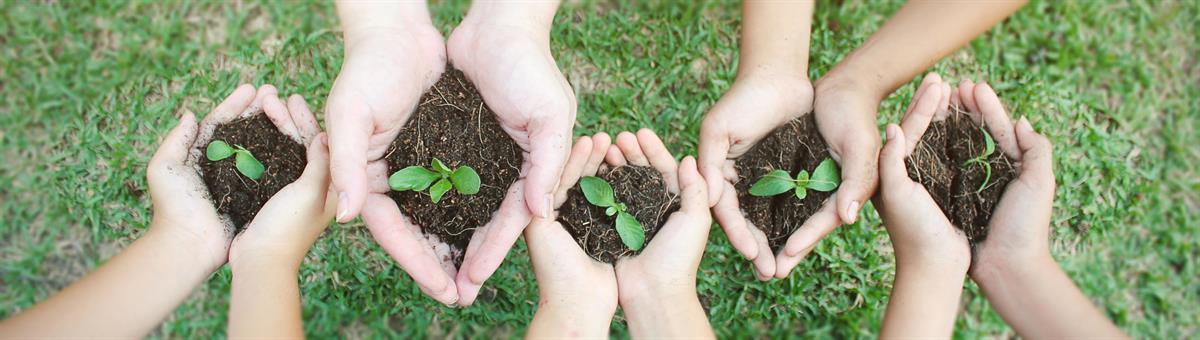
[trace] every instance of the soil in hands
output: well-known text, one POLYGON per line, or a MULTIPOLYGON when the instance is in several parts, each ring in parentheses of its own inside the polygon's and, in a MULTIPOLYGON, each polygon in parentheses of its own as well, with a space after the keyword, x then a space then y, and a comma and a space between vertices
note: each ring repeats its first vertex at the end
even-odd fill
MULTIPOLYGON (((609 182, 613 188, 616 201, 625 204, 628 210, 643 226, 646 235, 642 250, 646 248, 671 214, 680 208, 680 200, 678 195, 668 191, 663 176, 657 170, 648 167, 628 165, 610 169, 603 169, 597 176, 609 182)), ((613 263, 620 257, 633 256, 641 252, 629 248, 623 243, 616 229, 616 216, 607 216, 604 208, 589 204, 577 183, 568 193, 568 198, 559 209, 560 216, 558 220, 590 257, 604 263, 613 263)))
POLYGON ((451 246, 451 253, 441 260, 450 261, 457 267, 461 265, 465 250, 475 230, 489 222, 514 182, 518 180, 522 158, 522 150, 501 127, 493 111, 487 107, 474 85, 459 71, 447 64, 445 75, 420 99, 419 106, 392 143, 384 157, 388 166, 388 175, 413 164, 429 168, 433 158, 437 158, 453 169, 466 165, 475 169, 481 180, 480 191, 474 195, 462 195, 451 189, 437 204, 432 202, 428 191, 391 191, 387 194, 398 204, 402 213, 426 233, 451 246))
MULTIPOLYGON (((216 126, 212 140, 222 140, 232 146, 239 145, 247 149, 264 167, 264 172, 258 180, 253 180, 243 175, 237 170, 234 156, 218 161, 211 161, 201 155, 199 163, 202 176, 212 200, 219 214, 229 215, 237 232, 241 232, 268 200, 277 192, 300 177, 306 165, 306 151, 304 146, 281 132, 277 128, 261 111, 249 117, 241 118, 216 126)), ((201 145, 201 151, 208 145, 201 145)))
POLYGON ((778 169, 787 170, 793 178, 802 170, 812 172, 821 161, 831 158, 827 145, 818 130, 814 115, 810 113, 793 120, 778 128, 760 141, 742 157, 736 160, 735 167, 739 179, 735 185, 741 210, 753 225, 763 231, 773 252, 778 253, 789 237, 815 213, 835 191, 823 192, 808 189, 805 199, 798 199, 794 193, 788 192, 768 197, 753 196, 749 192, 749 188, 767 173, 778 169))
POLYGON ((985 240, 988 234, 988 225, 991 215, 1007 186, 1016 176, 1015 162, 997 147, 987 159, 991 166, 991 177, 981 191, 979 190, 986 177, 986 168, 979 164, 963 165, 967 161, 982 155, 985 149, 985 138, 980 126, 964 114, 952 113, 945 120, 934 122, 929 126, 915 149, 906 161, 909 177, 924 186, 952 224, 964 231, 972 247, 985 240))

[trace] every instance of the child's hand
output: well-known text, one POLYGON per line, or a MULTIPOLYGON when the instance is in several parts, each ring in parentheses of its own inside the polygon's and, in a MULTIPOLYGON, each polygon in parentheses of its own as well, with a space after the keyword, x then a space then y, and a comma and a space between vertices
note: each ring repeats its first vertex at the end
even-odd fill
POLYGON ((1052 168, 1052 146, 1047 138, 1035 132, 1028 121, 1023 118, 1014 123, 1009 117, 993 89, 986 84, 976 85, 969 81, 964 81, 957 90, 957 99, 966 108, 973 119, 985 122, 998 147, 1017 162, 1018 177, 1009 183, 994 211, 989 224, 990 231, 986 240, 978 245, 975 262, 971 272, 974 277, 981 270, 989 270, 998 267, 1022 266, 1033 261, 1053 261, 1050 254, 1048 236, 1055 189, 1055 180, 1052 168))
POLYGON ((606 159, 611 166, 631 165, 652 167, 662 174, 669 190, 682 196, 680 209, 672 214, 650 244, 637 256, 617 259, 616 270, 619 299, 628 319, 631 333, 636 337, 713 337, 696 292, 696 276, 703 254, 712 222, 708 207, 706 184, 699 172, 695 158, 686 157, 678 164, 654 132, 643 128, 636 136, 626 131, 618 135, 616 147, 611 149, 606 159))
POLYGON ((887 142, 879 156, 880 187, 875 202, 886 227, 895 252, 898 267, 919 267, 937 270, 942 273, 953 273, 961 280, 970 264, 970 251, 966 236, 961 230, 953 226, 923 186, 910 180, 904 159, 912 153, 927 127, 934 118, 944 119, 951 93, 949 85, 942 83, 938 74, 930 74, 922 82, 899 126, 891 124, 886 128, 887 142))
POLYGON ((235 116, 251 113, 261 106, 261 96, 256 96, 255 87, 243 84, 235 90, 206 117, 205 123, 199 126, 191 114, 185 114, 178 125, 167 136, 149 163, 147 176, 153 209, 152 231, 157 231, 184 248, 198 247, 194 253, 204 258, 210 273, 226 262, 233 229, 227 220, 219 216, 211 201, 205 184, 199 175, 196 164, 201 155, 199 149, 208 142, 199 140, 206 135, 211 138, 213 126, 208 122, 215 117, 235 116))
MULTIPOLYGON (((730 242, 741 254, 754 263, 758 278, 766 280, 776 274, 775 256, 768 245, 765 234, 747 221, 738 207, 737 195, 733 188, 736 176, 731 177, 734 162, 774 129, 806 113, 811 112, 813 100, 813 88, 809 79, 770 73, 759 73, 741 76, 705 116, 701 126, 699 152, 700 171, 707 180, 707 200, 713 207, 712 212, 725 232, 730 242)), ((837 225, 831 225, 821 229, 831 230, 837 225)))
POLYGON ((296 269, 309 249, 332 219, 336 207, 335 196, 330 194, 329 157, 327 137, 319 132, 320 127, 302 97, 293 96, 286 107, 273 92, 263 98, 264 112, 282 132, 307 146, 307 163, 302 174, 297 180, 283 188, 269 199, 242 233, 234 239, 230 252, 230 264, 236 267, 251 262, 258 264, 287 265, 296 269))
MULTIPOLYGON (((539 300, 538 309, 529 331, 529 337, 556 336, 571 332, 583 335, 605 336, 617 306, 617 285, 613 266, 590 258, 561 224, 551 219, 534 218, 524 232, 539 289, 539 300)), ((573 187, 580 177, 596 174, 611 144, 610 136, 600 133, 592 137, 582 136, 575 142, 556 191, 554 204, 556 208, 566 201, 568 190, 573 187)))

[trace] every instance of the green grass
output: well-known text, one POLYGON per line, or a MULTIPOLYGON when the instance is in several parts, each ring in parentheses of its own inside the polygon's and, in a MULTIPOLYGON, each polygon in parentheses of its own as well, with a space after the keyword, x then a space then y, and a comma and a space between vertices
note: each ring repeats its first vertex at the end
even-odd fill
MULTIPOLYGON (((239 83, 274 84, 284 93, 301 93, 320 109, 341 63, 340 37, 331 5, 302 3, 238 4, 187 2, 155 3, 0 1, 0 272, 0 318, 16 313, 80 277, 143 233, 150 219, 144 168, 160 139, 184 110, 204 114, 239 83)), ((1200 178, 1197 173, 1200 84, 1199 54, 1200 8, 1195 2, 1036 1, 933 68, 950 79, 989 79, 1013 113, 1026 116, 1055 142, 1057 182, 1053 254, 1086 294, 1126 331, 1137 337, 1189 338, 1200 334, 1200 272, 1197 268, 1200 178)), ((735 2, 676 3, 628 6, 603 3, 566 6, 558 13, 551 46, 580 99, 576 134, 652 127, 675 153, 694 153, 701 114, 730 86, 735 74, 739 12, 735 2)), ((314 337, 408 335, 521 336, 536 307, 536 284, 521 240, 473 307, 453 310, 422 296, 416 286, 373 241, 361 223, 333 226, 312 250, 300 273, 307 332, 314 337)), ((732 249, 719 229, 714 229, 699 276, 699 292, 719 335, 871 337, 879 327, 894 272, 892 250, 872 208, 859 223, 834 231, 788 279, 765 283, 754 281, 751 266, 732 249)), ((812 45, 811 77, 818 78, 874 31, 901 3, 818 3, 812 45)), ((175 337, 221 337, 226 323, 230 274, 223 268, 166 321, 156 335, 175 337)), ((970 282, 955 333, 961 337, 1013 334, 970 282)), ((896 121, 916 85, 916 79, 885 100, 878 123, 896 121)), ((466 1, 432 4, 437 25, 447 32, 462 16, 466 1)), ((624 320, 618 314, 613 334, 625 337, 624 320)))

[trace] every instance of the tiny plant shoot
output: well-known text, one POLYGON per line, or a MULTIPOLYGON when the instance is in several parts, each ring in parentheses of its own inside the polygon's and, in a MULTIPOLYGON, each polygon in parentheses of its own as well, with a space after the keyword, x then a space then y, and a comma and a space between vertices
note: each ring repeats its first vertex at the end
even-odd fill
POLYGON ((258 180, 262 175, 265 170, 264 166, 252 155, 252 153, 240 145, 235 145, 236 148, 221 140, 214 140, 208 144, 206 151, 206 157, 211 161, 219 161, 234 156, 236 169, 243 175, 253 180, 258 180))
POLYGON ((469 166, 464 165, 452 170, 438 158, 433 158, 430 168, 418 166, 410 166, 393 173, 389 178, 388 183, 392 190, 399 191, 406 191, 410 190, 419 192, 428 189, 432 202, 438 203, 452 187, 460 194, 467 195, 475 195, 480 189, 481 181, 479 176, 475 170, 469 166))
POLYGON ((982 126, 979 130, 983 133, 985 145, 985 149, 982 154, 974 158, 968 160, 963 163, 963 166, 968 166, 973 164, 977 164, 981 166, 985 169, 985 178, 980 186, 975 193, 979 193, 986 187, 990 180, 992 173, 992 169, 989 162, 986 159, 995 152, 995 145, 994 141, 990 135, 982 126))
POLYGON ((645 240, 645 232, 641 223, 632 215, 627 212, 627 208, 624 203, 616 202, 613 189, 607 181, 595 176, 588 176, 580 179, 580 186, 588 202, 598 207, 607 208, 605 213, 609 216, 616 215, 616 229, 623 243, 632 250, 639 250, 643 247, 645 240))
POLYGON ((753 184, 749 190, 750 195, 762 197, 773 196, 793 190, 797 199, 805 199, 808 189, 824 192, 828 192, 836 189, 840 182, 839 170, 837 164, 831 159, 825 159, 815 168, 811 175, 805 170, 801 170, 794 179, 784 170, 773 170, 753 184))

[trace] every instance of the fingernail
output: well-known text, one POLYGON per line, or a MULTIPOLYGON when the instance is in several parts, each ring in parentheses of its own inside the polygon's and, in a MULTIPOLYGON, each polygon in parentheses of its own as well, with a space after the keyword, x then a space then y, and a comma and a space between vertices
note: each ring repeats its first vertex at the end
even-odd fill
POLYGON ((336 219, 339 223, 344 223, 348 208, 348 195, 344 192, 339 192, 338 209, 338 213, 336 219))
POLYGON ((848 206, 846 220, 847 220, 846 224, 851 224, 855 222, 858 214, 859 202, 855 200, 851 202, 848 206))
POLYGON ((553 209, 553 196, 548 194, 544 196, 544 205, 542 209, 541 216, 544 220, 550 218, 551 212, 553 209))
POLYGON ((896 134, 895 128, 893 125, 889 124, 886 128, 886 137, 888 141, 890 141, 894 139, 896 134))

